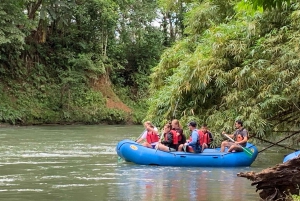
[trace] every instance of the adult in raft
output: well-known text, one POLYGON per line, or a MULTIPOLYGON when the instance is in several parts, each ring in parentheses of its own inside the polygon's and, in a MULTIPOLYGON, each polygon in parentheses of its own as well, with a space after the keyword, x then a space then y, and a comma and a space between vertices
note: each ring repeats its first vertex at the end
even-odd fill
POLYGON ((199 141, 200 143, 200 137, 198 133, 197 127, 197 123, 193 121, 188 124, 188 125, 190 132, 191 130, 190 138, 189 142, 186 142, 186 143, 179 146, 178 151, 182 151, 183 150, 187 152, 196 153, 201 153, 202 148, 201 147, 199 141))
POLYGON ((155 148, 155 147, 158 143, 159 139, 159 135, 158 130, 150 121, 145 121, 144 124, 145 130, 141 137, 141 138, 136 141, 138 143, 142 142, 144 139, 144 143, 143 141, 142 145, 149 148, 155 148))
POLYGON ((186 137, 183 133, 183 130, 181 125, 179 121, 180 120, 174 119, 173 119, 171 123, 172 127, 171 133, 172 132, 176 131, 174 132, 176 133, 178 140, 178 142, 175 147, 176 149, 177 151, 178 149, 178 148, 180 145, 185 143, 186 141, 186 137))
POLYGON ((178 142, 177 132, 171 130, 172 126, 169 123, 165 125, 163 131, 163 135, 164 139, 156 145, 156 149, 157 149, 168 152, 176 151, 177 146, 178 142))
MULTIPOLYGON (((228 152, 232 152, 234 151, 239 152, 243 151, 242 147, 246 147, 246 146, 248 139, 248 132, 243 126, 243 122, 240 120, 236 120, 235 123, 236 130, 233 135, 228 134, 229 137, 234 138, 232 139, 236 142, 231 142, 226 140, 221 143, 221 150, 219 151, 223 152, 225 151, 225 147, 229 147, 228 152)), ((223 135, 227 133, 224 130, 222 133, 223 135)))

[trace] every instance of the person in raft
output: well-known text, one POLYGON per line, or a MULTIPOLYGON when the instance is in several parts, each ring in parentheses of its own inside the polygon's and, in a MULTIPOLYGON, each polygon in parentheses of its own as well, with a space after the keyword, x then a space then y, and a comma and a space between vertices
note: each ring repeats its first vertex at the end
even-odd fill
POLYGON ((157 149, 168 152, 176 151, 177 146, 178 142, 178 138, 177 133, 173 130, 171 130, 172 127, 170 123, 169 123, 165 125, 163 131, 164 132, 163 135, 164 138, 162 142, 159 142, 156 146, 157 149))
POLYGON ((141 138, 136 141, 138 143, 142 142, 144 139, 144 143, 143 141, 142 145, 149 148, 155 148, 159 140, 159 136, 158 129, 149 121, 145 121, 144 124, 145 130, 141 138))
POLYGON ((201 147, 199 141, 200 143, 200 137, 198 133, 197 127, 197 123, 193 121, 188 124, 188 126, 190 131, 191 131, 190 135, 190 139, 188 143, 187 141, 186 143, 179 146, 178 151, 182 151, 183 150, 187 152, 196 153, 201 153, 202 148, 201 147))
POLYGON ((180 120, 174 119, 173 119, 171 123, 172 127, 172 131, 175 131, 178 139, 178 142, 176 146, 176 150, 178 151, 178 147, 182 144, 184 144, 186 141, 186 137, 183 133, 183 130, 181 125, 179 121, 180 120))
POLYGON ((201 141, 200 139, 200 144, 202 148, 202 151, 201 152, 203 152, 203 150, 207 148, 211 148, 211 144, 213 140, 213 137, 211 133, 208 129, 208 128, 207 124, 202 124, 201 128, 202 129, 198 130, 198 134, 199 134, 201 141))
MULTIPOLYGON (((225 147, 229 147, 228 152, 230 152, 234 151, 239 152, 243 151, 242 147, 246 147, 246 146, 248 139, 248 132, 243 126, 243 122, 240 120, 236 120, 235 123, 236 130, 233 135, 228 134, 229 137, 234 138, 232 139, 236 142, 231 142, 227 140, 223 141, 221 144, 221 150, 219 151, 223 152, 225 151, 225 147)), ((223 135, 227 133, 224 130, 222 133, 223 135)))

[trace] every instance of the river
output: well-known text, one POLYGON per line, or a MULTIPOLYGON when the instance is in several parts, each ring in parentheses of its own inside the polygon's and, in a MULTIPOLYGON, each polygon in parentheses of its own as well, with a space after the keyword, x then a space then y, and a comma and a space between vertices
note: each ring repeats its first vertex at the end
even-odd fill
POLYGON ((235 176, 239 172, 258 171, 281 162, 284 155, 273 150, 261 153, 251 167, 235 168, 176 167, 142 166, 119 161, 115 149, 117 142, 123 139, 134 139, 139 136, 143 129, 143 126, 128 126, 94 125, 90 126, 76 125, 74 126, 44 126, 12 127, 0 128, 0 200, 11 201, 110 201, 153 201, 163 201, 167 200, 178 201, 195 201, 204 200, 213 201, 218 200, 227 201, 238 201, 243 200, 256 201, 260 198, 249 180, 235 176))

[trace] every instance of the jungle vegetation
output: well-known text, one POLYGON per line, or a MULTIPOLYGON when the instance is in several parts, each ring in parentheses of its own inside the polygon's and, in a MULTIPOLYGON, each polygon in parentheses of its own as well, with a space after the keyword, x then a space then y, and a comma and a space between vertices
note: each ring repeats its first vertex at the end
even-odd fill
POLYGON ((300 112, 299 88, 300 84, 300 52, 299 48, 300 42, 300 1, 231 1, 213 0, 211 1, 194 1, 188 4, 188 8, 183 20, 184 28, 183 37, 163 52, 159 63, 153 70, 151 77, 152 81, 150 88, 151 98, 147 118, 153 120, 158 123, 175 117, 181 119, 183 123, 193 119, 198 122, 207 123, 216 134, 224 130, 232 131, 234 120, 241 119, 252 134, 259 136, 270 136, 275 131, 299 130, 300 112))
POLYGON ((156 11, 158 6, 156 1, 107 0, 2 0, 0 5, 0 88, 2 92, 0 96, 0 122, 7 122, 13 124, 70 123, 78 122, 87 123, 98 123, 102 122, 115 123, 123 123, 127 122, 140 123, 145 114, 146 104, 144 100, 148 94, 148 90, 150 69, 157 64, 164 46, 170 43, 171 37, 165 36, 159 27, 152 25, 157 16, 156 11))
POLYGON ((75 122, 94 123, 106 122, 111 123, 141 123, 144 119, 151 120, 158 125, 172 118, 177 118, 184 122, 191 120, 208 123, 213 131, 231 130, 234 119, 242 119, 251 132, 261 136, 270 135, 271 131, 298 130, 300 109, 299 99, 300 29, 300 2, 287 0, 251 0, 247 1, 231 0, 181 0, 177 1, 165 0, 152 1, 116 0, 3 0, 0 4, 0 87, 2 92, 0 96, 0 121, 16 124, 75 122))

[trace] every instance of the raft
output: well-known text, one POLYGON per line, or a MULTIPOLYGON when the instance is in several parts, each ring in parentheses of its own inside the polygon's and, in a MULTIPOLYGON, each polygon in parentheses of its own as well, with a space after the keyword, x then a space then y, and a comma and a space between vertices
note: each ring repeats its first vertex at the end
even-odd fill
POLYGON ((284 163, 299 156, 300 154, 300 150, 299 150, 297 151, 296 151, 285 156, 283 160, 283 164, 284 163))
POLYGON ((257 147, 248 142, 246 148, 252 152, 252 155, 250 155, 245 152, 225 152, 220 152, 220 148, 210 149, 205 149, 202 153, 198 153, 174 152, 167 152, 149 148, 143 146, 131 140, 123 140, 117 143, 116 149, 117 155, 126 161, 141 165, 173 166, 200 167, 233 167, 250 166, 255 160, 258 154, 258 150, 257 147))

